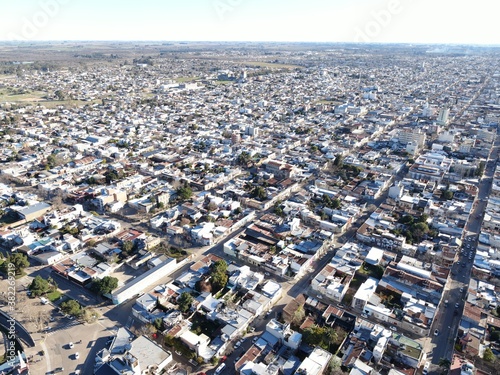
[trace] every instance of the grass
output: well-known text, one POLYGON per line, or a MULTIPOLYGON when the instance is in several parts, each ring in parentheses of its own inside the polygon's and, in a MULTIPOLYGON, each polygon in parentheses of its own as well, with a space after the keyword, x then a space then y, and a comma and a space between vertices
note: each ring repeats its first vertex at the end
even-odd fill
POLYGON ((46 295, 46 298, 52 302, 54 302, 58 300, 62 297, 62 293, 57 290, 51 292, 46 295))
POLYGON ((39 91, 19 92, 13 89, 9 88, 0 89, 0 102, 21 102, 38 101, 42 99, 46 94, 45 92, 39 91))

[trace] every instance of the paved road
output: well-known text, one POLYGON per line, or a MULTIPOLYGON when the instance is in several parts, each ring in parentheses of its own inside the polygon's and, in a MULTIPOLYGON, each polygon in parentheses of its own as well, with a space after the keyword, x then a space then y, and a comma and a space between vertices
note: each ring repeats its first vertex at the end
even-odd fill
POLYGON ((495 141, 490 153, 490 157, 486 165, 483 177, 479 183, 478 192, 473 209, 466 224, 464 239, 465 254, 459 254, 459 260, 452 266, 452 274, 445 288, 443 295, 442 301, 448 300, 450 304, 446 307, 443 302, 439 307, 432 329, 432 334, 437 328, 438 336, 432 336, 433 347, 431 360, 432 366, 429 375, 439 374, 440 370, 438 367, 439 360, 442 358, 452 359, 453 349, 454 344, 458 331, 459 324, 463 311, 468 286, 470 278, 478 240, 478 236, 480 232, 485 209, 487 205, 487 199, 491 191, 494 172, 495 172, 497 158, 500 147, 500 137, 496 137, 495 141), (457 302, 459 307, 454 307, 457 302), (469 254, 472 258, 470 261, 469 254), (459 290, 463 288, 462 292, 459 290))

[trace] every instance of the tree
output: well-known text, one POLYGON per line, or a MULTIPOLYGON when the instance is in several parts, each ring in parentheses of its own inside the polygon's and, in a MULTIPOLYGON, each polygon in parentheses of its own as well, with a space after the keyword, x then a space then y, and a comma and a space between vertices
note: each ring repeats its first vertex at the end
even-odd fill
POLYGON ((129 254, 130 254, 134 247, 134 243, 132 241, 126 240, 122 243, 122 251, 128 255, 129 254))
POLYGON ((107 170, 104 174, 106 181, 107 184, 109 184, 114 181, 119 179, 119 175, 117 171, 113 169, 107 170))
POLYGON ((180 310, 184 313, 186 312, 190 309, 194 299, 191 294, 187 292, 183 292, 177 300, 178 305, 180 310))
POLYGON ((54 167, 56 164, 56 158, 54 154, 50 154, 47 158, 46 160, 46 164, 49 168, 49 169, 54 167))
POLYGON ((303 321, 305 317, 305 312, 303 306, 299 306, 295 312, 294 312, 291 323, 297 326, 299 326, 303 321))
POLYGON ((117 288, 118 284, 118 279, 114 277, 108 276, 103 277, 105 278, 100 279, 96 279, 92 282, 91 289, 92 290, 100 295, 109 294, 115 289, 117 288))
POLYGON ((343 159, 342 154, 341 156, 340 154, 336 156, 333 162, 333 165, 337 167, 342 167, 343 163, 343 159))
POLYGON ((488 362, 493 362, 495 360, 495 356, 490 348, 487 347, 484 351, 483 355, 483 359, 488 362))
POLYGON ((256 186, 252 191, 252 196, 260 200, 263 200, 267 198, 267 194, 265 189, 261 186, 256 186))
POLYGON ((191 198, 193 193, 191 188, 187 185, 185 185, 180 187, 179 187, 176 192, 180 199, 185 201, 191 198))
POLYGON ((7 270, 10 271, 14 270, 16 275, 22 275, 25 268, 29 266, 30 265, 27 256, 23 254, 19 253, 15 253, 8 256, 2 266, 4 269, 4 273, 8 273, 7 270))
POLYGON ((96 310, 89 308, 83 308, 85 309, 81 309, 81 318, 87 323, 93 323, 98 320, 99 316, 100 316, 98 312, 96 310))
POLYGON ((80 316, 82 312, 81 306, 80 305, 77 301, 73 300, 69 300, 64 302, 60 305, 62 311, 66 314, 74 316, 80 316))
POLYGON ((28 288, 31 292, 33 296, 41 296, 49 292, 52 288, 49 282, 41 277, 41 276, 37 275, 32 281, 28 288))
POLYGON ((251 159, 251 157, 249 153, 245 151, 244 151, 240 153, 237 158, 237 162, 238 164, 246 166, 251 159))
POLYGON ((325 327, 324 330, 324 335, 326 343, 330 346, 337 341, 338 337, 337 331, 336 331, 331 327, 325 327))
POLYGON ((213 292, 215 293, 221 290, 226 286, 228 281, 227 268, 227 264, 223 259, 214 263, 211 268, 210 273, 210 280, 213 288, 213 292))
POLYGON ((450 360, 446 358, 440 358, 438 364, 440 367, 446 370, 448 370, 450 368, 451 364, 450 360))
POLYGON ((303 330, 303 339, 306 344, 315 346, 318 345, 322 347, 324 335, 324 330, 320 327, 316 325, 314 325, 303 330))

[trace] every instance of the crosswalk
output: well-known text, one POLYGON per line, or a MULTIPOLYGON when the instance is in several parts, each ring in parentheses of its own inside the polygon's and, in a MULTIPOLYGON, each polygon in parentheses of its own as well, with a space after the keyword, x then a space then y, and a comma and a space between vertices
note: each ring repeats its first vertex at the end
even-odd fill
POLYGON ((56 328, 52 328, 48 331, 44 333, 48 336, 53 334, 58 331, 73 327, 74 326, 82 324, 78 321, 75 320, 63 325, 57 326, 56 328))

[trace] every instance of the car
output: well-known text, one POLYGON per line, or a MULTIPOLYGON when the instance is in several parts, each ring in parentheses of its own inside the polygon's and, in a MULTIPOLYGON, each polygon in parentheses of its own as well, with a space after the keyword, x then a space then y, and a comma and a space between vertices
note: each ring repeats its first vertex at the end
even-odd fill
POLYGON ((76 352, 75 355, 75 359, 78 359, 79 357, 79 352, 76 352))
POLYGON ((447 307, 449 302, 450 301, 446 300, 444 302, 444 306, 447 307))
POLYGON ((50 331, 51 329, 51 327, 50 326, 46 326, 44 329, 44 331, 50 331))
POLYGON ((235 364, 240 360, 241 356, 238 356, 234 361, 235 364))
POLYGON ((250 327, 249 330, 249 332, 253 333, 255 331, 255 327, 250 327))
POLYGON ((222 356, 220 360, 221 362, 225 362, 227 360, 227 356, 223 355, 225 356, 222 356))
POLYGON ((73 342, 69 342, 68 346, 69 346, 70 349, 74 348, 74 346, 73 342))
POLYGON ((434 331, 434 335, 437 336, 439 333, 438 329, 435 329, 434 331))
POLYGON ((462 286, 459 290, 461 294, 462 293, 463 293, 464 290, 462 286))
POLYGON ((49 317, 50 322, 54 322, 55 320, 55 318, 51 316, 50 319, 49 317))
POLYGON ((257 336, 252 339, 252 343, 254 343, 260 338, 257 336))
POLYGON ((395 332, 397 331, 397 328, 394 326, 390 326, 389 329, 395 332))
POLYGON ((239 341, 235 343, 234 346, 235 349, 239 348, 241 345, 240 341, 239 341))
POLYGON ((424 365, 422 373, 423 375, 427 375, 428 371, 429 371, 430 363, 431 362, 426 362, 424 365))
POLYGON ((267 318, 271 315, 272 311, 268 311, 265 315, 266 319, 267 318))
POLYGON ((455 303, 455 307, 457 310, 460 306, 459 303, 455 303))
POLYGON ((223 363, 222 364, 218 366, 214 373, 216 375, 220 374, 224 369, 225 369, 226 365, 227 364, 223 363))

